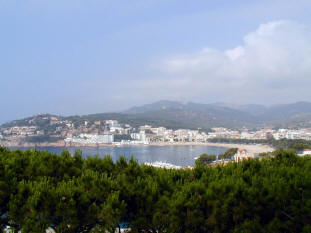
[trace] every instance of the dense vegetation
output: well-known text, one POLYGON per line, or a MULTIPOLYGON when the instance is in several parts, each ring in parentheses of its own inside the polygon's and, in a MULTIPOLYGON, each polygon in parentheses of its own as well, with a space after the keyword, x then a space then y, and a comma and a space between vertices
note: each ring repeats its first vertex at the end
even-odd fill
POLYGON ((49 125, 50 121, 43 118, 47 117, 56 116, 54 115, 47 114, 43 114, 39 116, 41 117, 36 116, 24 118, 25 119, 16 120, 6 123, 0 126, 5 128, 7 127, 24 126, 30 126, 34 125, 34 124, 40 128, 44 128, 45 126, 49 125))
MULTIPOLYGON (((183 128, 194 129, 201 128, 207 131, 211 128, 216 127, 223 127, 235 129, 239 129, 243 127, 252 128, 260 127, 266 125, 270 125, 279 128, 297 127, 298 128, 306 128, 310 127, 311 103, 305 102, 299 102, 292 104, 287 104, 268 107, 257 105, 248 105, 234 106, 222 103, 208 104, 186 103, 175 101, 167 101, 163 100, 150 104, 132 108, 124 112, 118 113, 106 113, 92 114, 81 116, 57 117, 63 120, 70 120, 74 123, 76 127, 83 125, 85 120, 92 124, 95 121, 99 121, 115 119, 124 124, 129 124, 135 128, 147 124, 155 127, 162 126, 174 129, 183 128)), ((35 122, 32 117, 7 123, 1 127, 24 126, 36 125, 41 129, 46 129, 50 122, 35 116, 35 122)), ((51 116, 53 115, 45 114, 43 116, 51 116)))
POLYGON ((104 158, 90 157, 83 159, 80 151, 71 156, 66 150, 60 156, 46 151, 29 150, 24 152, 19 150, 11 151, 0 147, 0 228, 8 225, 24 232, 42 232, 50 226, 57 232, 113 232, 121 222, 129 222, 133 232, 222 232, 311 232, 311 157, 299 157, 292 151, 277 152, 274 156, 260 160, 256 159, 215 167, 205 166, 198 162, 194 169, 169 170, 140 165, 133 159, 128 161, 122 157, 114 163, 109 156, 104 158))
MULTIPOLYGON (((200 155, 198 159, 197 159, 200 163, 205 165, 210 164, 216 161, 216 159, 221 160, 232 160, 235 154, 237 153, 238 149, 239 148, 229 148, 227 151, 217 156, 214 154, 207 154, 205 153, 200 155)), ((266 153, 264 154, 261 155, 263 156, 269 156, 266 153)))
POLYGON ((62 137, 52 137, 48 135, 39 135, 41 136, 36 136, 26 137, 25 140, 26 142, 35 143, 54 142, 58 142, 57 141, 65 139, 62 137))
MULTIPOLYGON (((192 122, 186 122, 177 120, 172 118, 156 116, 152 114, 149 115, 137 114, 111 113, 102 113, 100 114, 93 114, 82 116, 76 116, 66 117, 65 119, 71 120, 76 126, 83 125, 85 120, 91 123, 98 121, 103 121, 112 119, 116 120, 122 124, 128 124, 137 129, 139 126, 146 125, 151 125, 154 127, 158 127, 163 126, 172 129, 187 128, 192 129, 196 129, 199 127, 198 123, 192 122)), ((207 129, 203 127, 205 130, 207 129)))
MULTIPOLYGON (((47 133, 54 131, 57 126, 63 126, 59 124, 50 125, 50 120, 44 119, 44 118, 54 116, 62 120, 70 120, 74 124, 76 128, 80 126, 84 126, 86 120, 89 123, 87 127, 91 125, 96 121, 100 121, 111 120, 111 119, 119 121, 122 124, 128 124, 137 129, 139 126, 146 125, 151 125, 154 127, 158 127, 163 126, 172 129, 186 128, 193 129, 198 129, 198 127, 202 127, 197 123, 192 121, 190 122, 184 122, 173 119, 166 118, 156 117, 151 114, 150 116, 129 114, 119 113, 103 113, 99 114, 92 114, 81 116, 70 116, 66 117, 47 114, 25 118, 20 120, 16 120, 2 125, 0 126, 4 128, 8 127, 21 126, 32 126, 34 125, 38 127, 38 129, 43 130, 47 133)), ((203 126, 203 131, 208 131, 209 129, 203 126)))
POLYGON ((216 159, 217 156, 214 154, 209 154, 203 153, 205 154, 201 154, 197 160, 201 163, 204 164, 209 164, 213 163, 216 159))
POLYGON ((231 148, 229 149, 225 152, 221 154, 218 155, 218 159, 232 159, 235 154, 237 153, 238 149, 239 148, 231 148))

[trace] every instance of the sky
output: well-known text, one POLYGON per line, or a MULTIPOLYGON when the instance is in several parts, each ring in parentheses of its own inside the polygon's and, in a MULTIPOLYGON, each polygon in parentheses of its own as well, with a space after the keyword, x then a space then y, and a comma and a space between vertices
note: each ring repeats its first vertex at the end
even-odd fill
POLYGON ((127 1, 113 0, 0 0, 0 124, 9 121, 41 113, 48 113, 60 115, 70 115, 120 111, 139 105, 151 103, 160 100, 173 100, 203 103, 223 102, 239 104, 247 104, 252 103, 268 105, 311 100, 311 0, 251 0, 220 1, 200 0, 193 1, 179 0, 131 0, 127 1))

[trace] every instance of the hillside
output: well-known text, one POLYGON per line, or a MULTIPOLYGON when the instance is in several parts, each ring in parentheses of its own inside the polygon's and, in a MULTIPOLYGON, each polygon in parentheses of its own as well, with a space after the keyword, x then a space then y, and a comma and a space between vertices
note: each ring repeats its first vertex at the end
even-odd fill
POLYGON ((291 104, 285 104, 268 107, 261 105, 254 104, 246 105, 237 105, 222 103, 204 104, 176 102, 172 101, 159 101, 152 104, 145 105, 128 109, 125 113, 143 117, 156 117, 165 120, 170 119, 190 125, 200 125, 197 127, 220 127, 237 128, 245 126, 248 127, 254 127, 266 125, 285 127, 311 127, 311 103, 307 102, 299 102, 291 104))
MULTIPOLYGON (((108 120, 112 119, 117 120, 123 124, 129 124, 134 127, 136 127, 147 124, 155 127, 162 126, 175 129, 180 128, 196 129, 197 128, 208 129, 214 127, 239 128, 244 127, 253 128, 267 125, 277 127, 311 127, 311 103, 307 102, 299 102, 291 104, 286 104, 267 107, 260 105, 253 104, 247 105, 236 105, 223 103, 203 104, 189 102, 189 103, 162 100, 154 103, 141 106, 135 106, 123 112, 115 113, 106 113, 92 114, 80 116, 56 116, 48 114, 40 115, 27 118, 20 120, 16 120, 2 125, 1 127, 23 126, 32 125, 38 126, 39 130, 51 130, 50 117, 56 117, 64 122, 68 121, 74 123, 76 127, 83 124, 86 121, 91 122, 108 120)), ((60 126, 56 124, 51 127, 53 128, 60 126)))
POLYGON ((187 123, 180 121, 175 120, 169 117, 161 117, 154 116, 151 114, 137 114, 117 113, 101 113, 97 114, 93 114, 80 116, 74 116, 66 117, 67 120, 72 120, 73 123, 81 123, 85 121, 89 121, 89 122, 109 120, 113 119, 118 121, 122 124, 129 124, 133 127, 136 128, 142 125, 151 125, 157 127, 162 126, 175 129, 180 128, 189 128, 187 127, 193 128, 192 126, 187 123))
POLYGON ((219 106, 215 104, 209 104, 187 103, 168 101, 160 101, 153 104, 150 104, 139 107, 134 107, 124 112, 126 113, 142 117, 154 117, 159 119, 168 120, 168 119, 183 123, 184 125, 188 125, 192 127, 199 127, 203 128, 216 127, 226 127, 230 128, 235 127, 251 126, 256 124, 251 114, 240 110, 231 108, 224 106, 219 106))

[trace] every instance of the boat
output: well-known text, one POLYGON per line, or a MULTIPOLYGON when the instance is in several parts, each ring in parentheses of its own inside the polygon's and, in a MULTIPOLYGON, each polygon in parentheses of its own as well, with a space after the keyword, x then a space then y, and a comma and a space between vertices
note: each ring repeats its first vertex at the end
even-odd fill
POLYGON ((152 163, 145 162, 144 164, 148 166, 158 167, 159 168, 174 169, 182 169, 182 166, 180 166, 172 164, 165 162, 160 161, 156 161, 154 162, 150 162, 152 163))

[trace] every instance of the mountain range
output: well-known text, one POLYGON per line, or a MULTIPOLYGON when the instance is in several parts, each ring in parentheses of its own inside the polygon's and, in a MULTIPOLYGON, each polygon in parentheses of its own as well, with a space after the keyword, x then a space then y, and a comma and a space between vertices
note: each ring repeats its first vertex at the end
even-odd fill
POLYGON ((182 123, 204 128, 213 127, 220 127, 237 128, 245 126, 250 127, 263 126, 267 125, 277 127, 307 127, 311 126, 311 102, 298 102, 290 104, 285 104, 268 107, 256 104, 243 105, 239 105, 223 103, 201 104, 191 102, 187 103, 174 101, 168 101, 164 100, 149 104, 137 107, 132 107, 123 113, 132 114, 142 117, 154 117, 158 119, 168 119, 182 123))
MULTIPOLYGON (((76 116, 62 117, 65 119, 69 119, 80 122, 87 120, 92 121, 114 119, 124 123, 130 124, 135 127, 146 124, 152 125, 156 127, 161 126, 174 129, 179 128, 186 128, 193 129, 198 128, 207 129, 215 127, 239 128, 244 127, 253 128, 265 126, 278 127, 311 127, 311 102, 299 102, 288 104, 277 105, 268 107, 263 105, 254 104, 244 105, 221 103, 203 104, 190 102, 186 103, 184 102, 163 100, 154 103, 141 106, 136 106, 122 112, 114 113, 104 113, 76 116)), ((2 125, 3 127, 17 124, 21 125, 24 120, 18 120, 2 125)))

